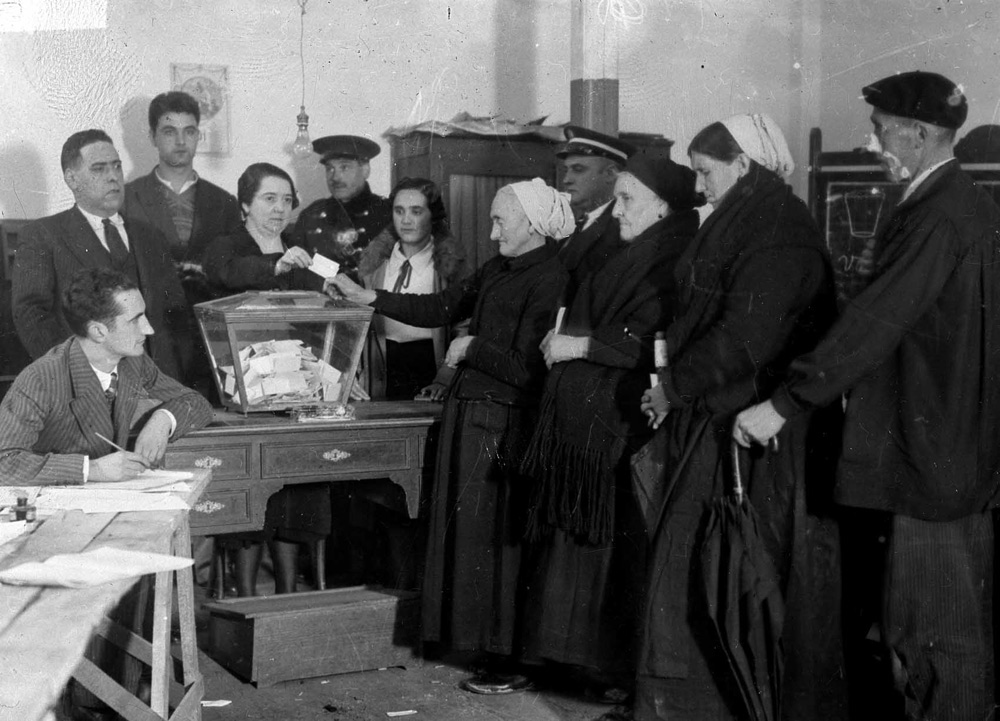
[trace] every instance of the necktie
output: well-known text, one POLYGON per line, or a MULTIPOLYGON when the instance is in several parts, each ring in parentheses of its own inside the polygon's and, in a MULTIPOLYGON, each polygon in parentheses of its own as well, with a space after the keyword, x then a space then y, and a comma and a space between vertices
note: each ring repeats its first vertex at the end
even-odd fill
POLYGON ((111 376, 111 380, 108 388, 104 392, 110 410, 113 412, 114 403, 117 395, 118 377, 117 372, 112 371, 111 376))
POLYGON ((399 293, 403 288, 408 288, 411 276, 412 268, 409 260, 404 260, 401 266, 394 285, 392 293, 399 293))
POLYGON ((129 252, 116 226, 108 217, 102 220, 104 228, 105 241, 113 262, 117 266, 122 265, 128 258, 129 252))
POLYGON ((586 224, 588 216, 585 214, 577 218, 575 227, 574 234, 577 234, 581 232, 586 224))

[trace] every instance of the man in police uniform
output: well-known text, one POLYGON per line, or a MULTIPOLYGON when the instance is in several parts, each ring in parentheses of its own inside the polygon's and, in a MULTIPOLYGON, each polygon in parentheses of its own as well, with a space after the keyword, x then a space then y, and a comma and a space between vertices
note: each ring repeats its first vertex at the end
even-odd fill
POLYGON ((380 154, 379 144, 365 138, 351 135, 337 135, 320 138, 313 142, 313 147, 326 169, 326 181, 332 197, 314 202, 301 213, 293 232, 293 243, 314 253, 318 252, 340 263, 342 271, 355 276, 359 253, 390 223, 392 216, 391 206, 387 199, 372 193, 367 181, 370 174, 370 160, 380 154))
POLYGON ((619 224, 612 216, 613 206, 613 191, 616 177, 636 148, 618 139, 580 126, 566 126, 567 144, 555 155, 562 160, 563 172, 562 189, 570 195, 572 209, 577 220, 576 231, 560 246, 559 257, 570 274, 564 305, 568 305, 580 282, 593 271, 603 266, 607 259, 620 247, 619 224))

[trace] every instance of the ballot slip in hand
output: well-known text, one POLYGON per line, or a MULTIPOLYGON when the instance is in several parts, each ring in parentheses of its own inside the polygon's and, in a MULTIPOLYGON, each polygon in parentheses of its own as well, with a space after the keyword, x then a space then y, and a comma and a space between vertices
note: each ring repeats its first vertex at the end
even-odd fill
POLYGON ((312 263, 309 267, 309 270, 326 279, 334 278, 339 272, 340 264, 337 262, 326 257, 319 253, 315 253, 312 259, 312 263))

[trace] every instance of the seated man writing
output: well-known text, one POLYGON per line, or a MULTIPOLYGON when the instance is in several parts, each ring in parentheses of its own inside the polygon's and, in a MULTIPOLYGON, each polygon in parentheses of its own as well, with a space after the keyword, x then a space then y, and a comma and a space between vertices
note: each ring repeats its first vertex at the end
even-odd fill
POLYGON ((133 279, 115 270, 99 268, 77 271, 63 293, 62 308, 73 335, 25 368, 18 376, 0 404, 0 484, 54 485, 126 480, 162 461, 168 441, 207 424, 213 413, 206 399, 164 374, 144 352, 144 340, 154 332, 145 315, 145 302, 133 279), (125 451, 132 426, 142 424, 132 451, 125 451))

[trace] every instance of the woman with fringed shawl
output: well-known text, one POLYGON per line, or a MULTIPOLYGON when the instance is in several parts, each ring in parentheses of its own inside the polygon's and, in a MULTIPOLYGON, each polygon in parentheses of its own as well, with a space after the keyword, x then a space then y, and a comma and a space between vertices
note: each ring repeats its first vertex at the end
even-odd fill
MULTIPOLYGON (((678 318, 668 330, 669 366, 643 400, 643 407, 667 433, 667 500, 651 550, 649 586, 639 662, 635 716, 637 720, 704 721, 745 717, 728 662, 720 650, 699 579, 700 540, 710 503, 732 486, 731 429, 736 412, 772 394, 791 360, 814 345, 832 321, 835 311, 831 269, 821 236, 806 207, 783 180, 794 168, 780 129, 767 115, 741 115, 707 126, 692 139, 688 150, 699 185, 714 208, 676 269, 681 295, 678 318)), ((827 430, 838 426, 817 414, 786 425, 775 447, 757 447, 741 461, 742 475, 784 595, 782 718, 807 721, 843 718, 846 714, 839 621, 839 555, 836 527, 829 514, 835 440, 827 430)))
POLYGON ((635 640, 641 605, 646 539, 639 510, 630 488, 629 456, 644 444, 651 433, 638 405, 653 370, 653 334, 668 325, 674 300, 673 265, 695 235, 700 217, 694 207, 705 203, 695 192, 695 175, 689 168, 641 152, 631 157, 615 184, 615 216, 619 222, 622 245, 603 267, 583 280, 565 316, 562 328, 547 336, 542 346, 549 368, 538 423, 521 470, 534 480, 528 535, 532 546, 525 630, 526 659, 573 665, 584 680, 609 694, 631 685, 634 674, 635 640))
POLYGON ((527 508, 527 483, 516 470, 533 428, 546 367, 539 344, 554 322, 556 307, 568 280, 552 239, 566 238, 575 227, 568 197, 538 179, 510 184, 499 190, 491 206, 492 239, 498 241, 500 255, 486 262, 475 274, 435 295, 405 294, 363 289, 341 274, 330 281, 348 300, 372 305, 378 313, 415 326, 434 327, 470 319, 468 335, 453 339, 445 355, 445 363, 458 370, 446 393, 434 479, 429 496, 427 560, 423 585, 422 633, 425 641, 451 650, 483 652, 479 677, 463 681, 463 688, 477 693, 504 693, 523 689, 528 681, 515 671, 516 632, 520 619, 521 552, 527 508))

